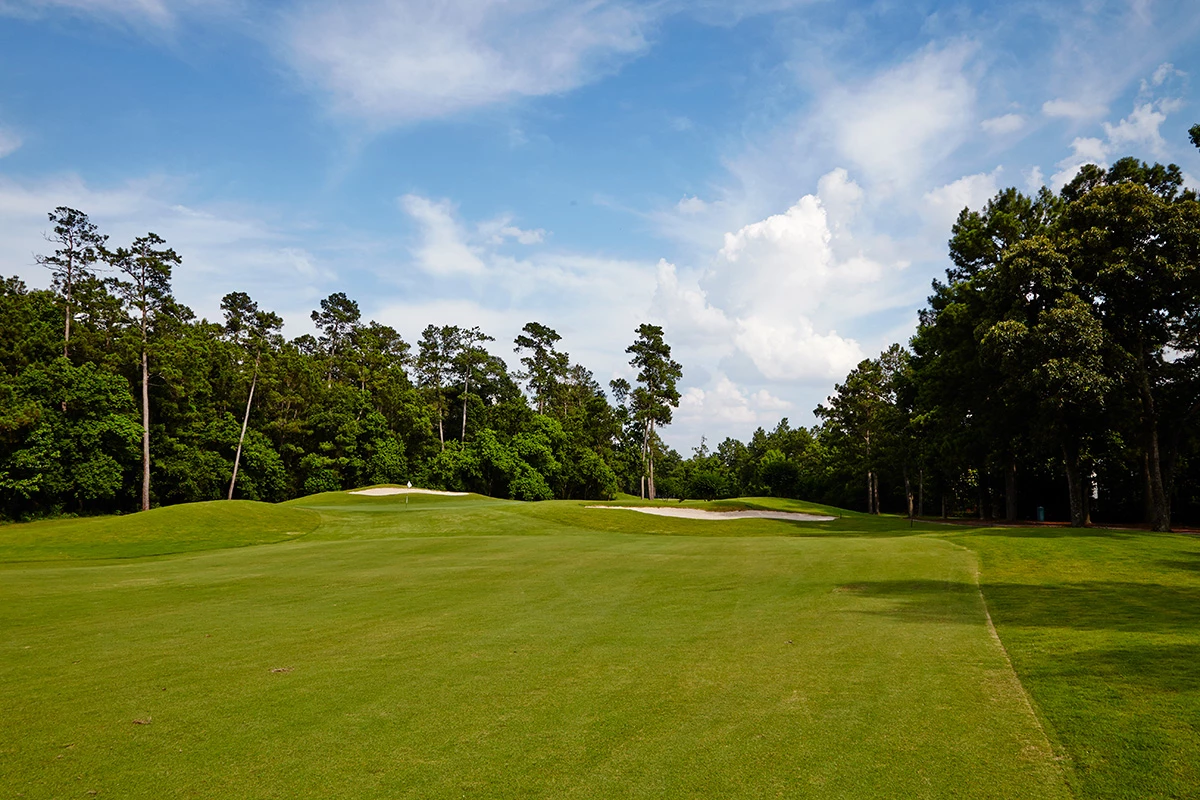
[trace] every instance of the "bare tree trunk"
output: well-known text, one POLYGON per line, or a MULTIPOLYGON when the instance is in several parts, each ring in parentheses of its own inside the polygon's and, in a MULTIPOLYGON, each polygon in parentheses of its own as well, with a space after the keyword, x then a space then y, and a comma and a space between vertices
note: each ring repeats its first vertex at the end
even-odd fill
POLYGON ((467 420, 467 403, 469 394, 469 383, 470 367, 468 362, 466 378, 464 384, 463 406, 462 415, 462 420, 461 441, 465 444, 465 436, 467 420))
POLYGON ((1082 486, 1079 465, 1079 454, 1064 444, 1063 448, 1064 462, 1068 486, 1071 523, 1071 527, 1084 527, 1084 514, 1082 502, 1082 486))
POLYGON ((869 468, 866 475, 867 489, 867 514, 874 513, 872 502, 873 498, 873 491, 872 472, 869 468))
POLYGON ((141 359, 142 385, 143 448, 143 466, 141 510, 145 511, 150 509, 150 435, 149 412, 148 383, 148 358, 145 336, 143 332, 143 339, 141 359))
POLYGON ((879 493, 878 484, 878 472, 872 471, 873 503, 873 513, 877 515, 880 513, 879 493))
POLYGON ((656 495, 654 480, 654 449, 653 445, 654 435, 654 423, 652 418, 649 424, 648 449, 648 495, 650 500, 654 500, 656 495))
POLYGON ((249 415, 256 386, 257 374, 260 364, 260 355, 256 355, 254 372, 239 437, 227 499, 232 500, 240 462, 240 457, 247 428, 249 415))
POLYGON ((1146 445, 1149 469, 1151 507, 1152 517, 1150 521, 1153 530, 1164 532, 1170 531, 1170 513, 1163 478, 1156 407, 1147 372, 1143 365, 1141 371, 1141 385, 1140 390, 1146 427, 1146 445))
POLYGON ((907 511, 907 515, 911 520, 914 515, 914 499, 908 472, 906 467, 903 474, 905 490, 907 511))
POLYGON ((1144 522, 1148 524, 1153 524, 1154 517, 1153 494, 1151 483, 1149 460, 1149 456, 1148 452, 1143 452, 1142 464, 1143 472, 1143 490, 1144 522))
POLYGON ((918 516, 924 516, 923 482, 923 467, 921 467, 919 471, 918 480, 918 516))
POLYGON ((1015 522, 1017 518, 1017 499, 1016 478, 1017 470, 1015 457, 1010 456, 1008 463, 1005 469, 1005 519, 1010 522, 1015 522))
POLYGON ((1084 527, 1091 526, 1091 499, 1092 483, 1090 473, 1085 473, 1081 472, 1080 478, 1081 500, 1081 505, 1084 527))
POLYGON ((70 326, 72 314, 72 294, 69 282, 66 294, 66 304, 63 357, 68 359, 69 355, 70 326))

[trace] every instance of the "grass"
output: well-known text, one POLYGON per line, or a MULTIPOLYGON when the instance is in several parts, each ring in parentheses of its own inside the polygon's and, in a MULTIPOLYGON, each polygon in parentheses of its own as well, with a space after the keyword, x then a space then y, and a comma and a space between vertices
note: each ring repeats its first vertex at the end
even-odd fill
MULTIPOLYGON (((279 506, 200 504, 129 517, 0 527, 0 730, 0 786, 19 797, 417 797, 1184 797, 1196 786, 1197 741, 1200 551, 1195 539, 1141 534, 1065 535, 1063 531, 960 529, 850 513, 826 524, 756 519, 702 522, 589 510, 574 502, 525 504, 472 496, 366 497, 330 492, 279 506), (989 628, 980 584, 1016 671, 989 628)), ((809 504, 749 497, 739 507, 825 511, 809 504)))

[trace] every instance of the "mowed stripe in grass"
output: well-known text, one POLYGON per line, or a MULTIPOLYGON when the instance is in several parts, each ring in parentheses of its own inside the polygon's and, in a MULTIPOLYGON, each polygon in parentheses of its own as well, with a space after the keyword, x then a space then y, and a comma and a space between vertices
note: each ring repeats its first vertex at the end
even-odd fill
POLYGON ((953 537, 982 554, 984 591, 997 626, 1020 675, 1046 721, 1049 734, 1061 753, 1076 795, 1091 798, 1175 798, 1200 796, 1200 541, 1196 536, 1129 531, 995 528, 953 537))
MULTIPOLYGON (((0 691, 7 717, 0 735, 0 783, 35 798, 88 792, 125 797, 719 797, 959 797, 1066 796, 1061 772, 985 624, 972 553, 931 537, 746 536, 747 527, 793 533, 792 523, 759 520, 701 523, 705 536, 639 534, 645 515, 630 514, 620 530, 596 531, 570 523, 586 513, 573 504, 461 504, 415 510, 362 513, 330 509, 320 530, 300 541, 123 563, 8 566, 0 574, 0 691), (488 519, 489 536, 457 535, 439 513, 488 519), (874 589, 905 584, 942 594, 934 604, 874 589)), ((612 512, 585 512, 614 525, 612 512)))

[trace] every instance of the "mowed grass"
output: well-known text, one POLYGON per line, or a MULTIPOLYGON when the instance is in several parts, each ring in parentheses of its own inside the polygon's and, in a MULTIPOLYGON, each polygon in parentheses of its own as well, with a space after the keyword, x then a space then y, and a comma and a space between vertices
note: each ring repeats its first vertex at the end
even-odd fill
MULTIPOLYGON (((984 592, 999 632, 1068 770, 1071 786, 1079 797, 1130 798, 1176 798, 1200 796, 1200 538, 1189 535, 1129 531, 997 528, 975 531, 953 538, 981 554, 984 592)), ((940 587, 914 591, 910 600, 915 606, 936 605, 940 587)))
MULTIPOLYGON (((366 497, 332 493, 264 509, 260 529, 247 520, 194 524, 209 504, 162 509, 164 542, 146 552, 149 515, 69 522, 112 534, 100 552, 84 527, 70 528, 71 541, 50 523, 0 528, 0 542, 23 543, 0 569, 0 786, 12 797, 438 797, 1023 797, 1188 795, 1196 756, 1197 667, 1185 662, 1197 613, 1182 608, 1200 571, 1200 547, 1183 537, 1146 537, 1166 550, 1154 554, 1137 535, 1077 550, 1069 537, 1046 539, 847 514, 827 524, 769 520, 695 521, 590 509, 573 502, 526 504, 472 496, 366 497), (1128 599, 1111 624, 1094 596, 1069 595, 1090 615, 1077 626, 1050 590, 1081 569, 1071 559, 1087 563, 1093 583, 1177 587, 1140 607, 1128 599), (1076 637, 1115 633, 1128 638, 1098 648, 1151 656, 1173 646, 1177 678, 1143 678, 1063 664, 1062 656, 1090 652, 1076 637), (990 630, 977 578, 981 564, 987 598, 1025 687, 990 630), (38 527, 61 535, 45 547, 60 561, 30 561, 38 527), (205 551, 164 556, 176 536, 205 551), (1010 587, 1045 587, 1033 608, 1010 587), (298 536, 288 524, 301 518, 313 523, 298 536), (128 551, 121 552, 121 525, 130 526, 128 551), (1143 561, 1160 570, 1147 582, 1143 561)), ((806 504, 751 497, 739 506, 822 512, 806 504)))
POLYGON ((91 518, 71 518, 30 523, 0 525, 0 562, 44 561, 48 560, 132 558, 269 543, 305 535, 321 523, 320 515, 312 511, 249 501, 235 500, 197 503, 158 509, 132 515, 91 518))

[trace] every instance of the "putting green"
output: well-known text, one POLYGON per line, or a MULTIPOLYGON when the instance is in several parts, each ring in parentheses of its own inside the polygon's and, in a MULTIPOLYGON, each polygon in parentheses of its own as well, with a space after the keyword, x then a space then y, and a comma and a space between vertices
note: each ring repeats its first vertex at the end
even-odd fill
MULTIPOLYGON (((1067 797, 1066 777, 997 639, 989 632, 973 551, 891 521, 851 515, 829 523, 752 520, 702 522, 587 510, 578 502, 523 504, 472 497, 366 497, 335 493, 263 510, 262 531, 228 530, 229 521, 206 517, 191 538, 222 549, 124 561, 16 563, 0 566, 0 783, 14 796, 318 798, 411 797, 1067 797), (321 521, 297 539, 274 513, 321 521), (277 543, 230 548, 264 538, 277 543)), ((61 555, 93 553, 82 526, 44 546, 61 555)), ((28 540, 36 526, 0 527, 0 548, 28 540)), ((756 506, 818 511, 807 504, 755 501, 756 506)), ((142 555, 149 534, 138 533, 131 555, 142 555)), ((195 515, 195 508, 177 507, 159 514, 195 515)), ((138 516, 95 524, 134 524, 138 516)))

